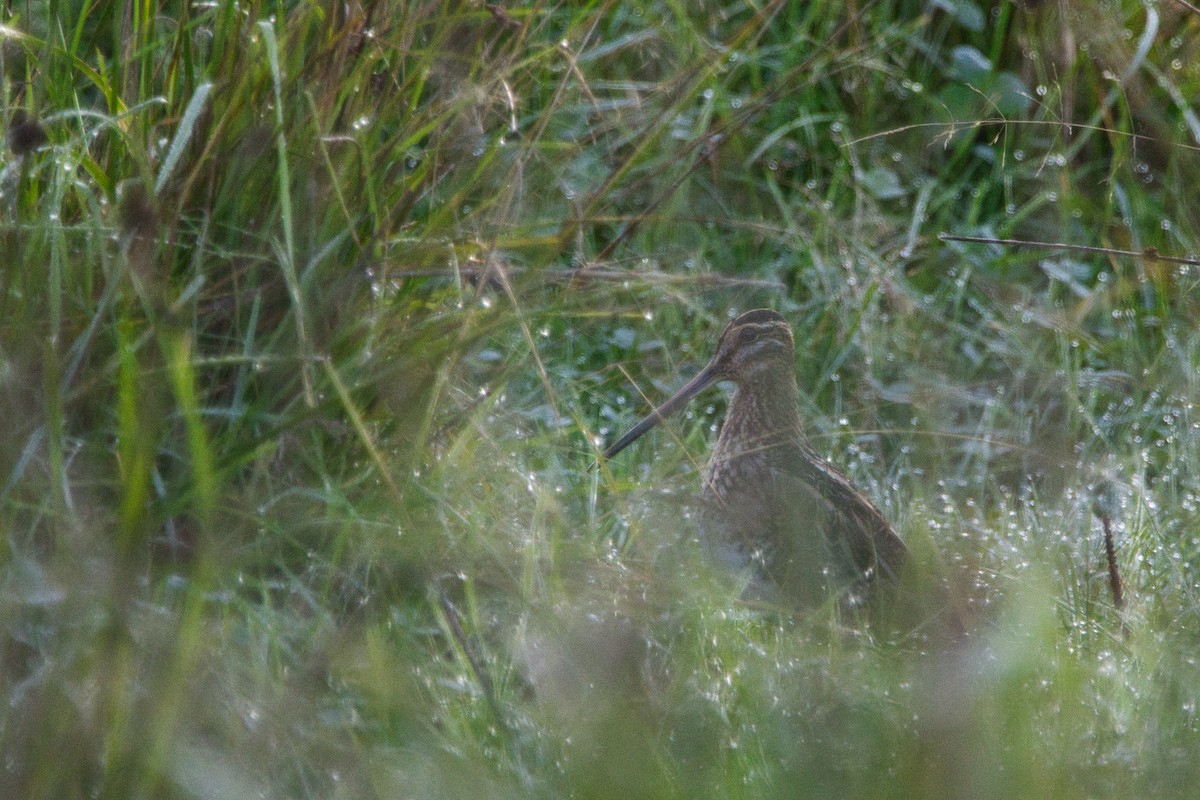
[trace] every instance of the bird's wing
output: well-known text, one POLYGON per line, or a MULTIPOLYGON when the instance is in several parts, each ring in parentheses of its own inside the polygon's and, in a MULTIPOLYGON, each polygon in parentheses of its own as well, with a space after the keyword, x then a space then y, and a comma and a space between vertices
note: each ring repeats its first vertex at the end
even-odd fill
POLYGON ((822 526, 829 547, 835 557, 851 563, 862 573, 878 572, 892 578, 897 578, 908 556, 908 549, 883 515, 848 478, 809 448, 803 448, 803 452, 778 461, 773 472, 778 489, 776 494, 782 502, 790 503, 802 516, 815 515, 816 519, 800 519, 801 524, 822 526))

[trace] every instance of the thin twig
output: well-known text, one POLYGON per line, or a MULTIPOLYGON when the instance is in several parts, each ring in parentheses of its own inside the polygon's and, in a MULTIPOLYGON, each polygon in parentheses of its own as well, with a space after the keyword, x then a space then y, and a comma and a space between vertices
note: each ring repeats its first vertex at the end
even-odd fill
POLYGON ((1115 554, 1115 547, 1111 524, 1111 520, 1106 516, 1100 517, 1104 532, 1106 553, 1110 585, 1114 606, 1119 612, 1124 606, 1123 584, 1120 576, 1115 554))
POLYGON ((1092 500, 1092 511, 1100 520, 1103 528, 1109 583, 1114 605, 1121 623, 1122 634, 1125 638, 1129 638, 1129 630, 1123 610, 1125 603, 1123 586, 1116 557, 1114 537, 1112 527, 1112 516, 1120 509, 1114 485, 1107 480, 1101 482, 1095 487, 1092 500))
POLYGON ((443 589, 435 588, 436 598, 452 635, 464 654, 470 667, 476 678, 491 712, 498 725, 507 733, 509 728, 495 694, 494 685, 486 664, 478 653, 474 643, 464 630, 457 610, 443 589))
POLYGON ((973 120, 957 120, 942 122, 916 123, 865 135, 849 141, 846 145, 853 145, 877 139, 896 135, 913 130, 928 128, 949 128, 946 134, 953 135, 961 128, 980 128, 986 126, 1003 126, 1012 125, 1062 127, 1104 133, 1128 138, 1136 142, 1144 142, 1156 144, 1167 144, 1180 150, 1200 151, 1200 146, 1117 130, 1111 128, 1075 122, 1065 122, 1049 120, 1012 120, 1001 117, 973 120))
POLYGON ((983 237, 958 236, 946 234, 939 234, 939 240, 1047 249, 1105 255, 1137 258, 1166 263, 1193 266, 1200 266, 1200 259, 1194 258, 1163 255, 1154 247, 1148 247, 1141 251, 1137 251, 1072 244, 983 237))

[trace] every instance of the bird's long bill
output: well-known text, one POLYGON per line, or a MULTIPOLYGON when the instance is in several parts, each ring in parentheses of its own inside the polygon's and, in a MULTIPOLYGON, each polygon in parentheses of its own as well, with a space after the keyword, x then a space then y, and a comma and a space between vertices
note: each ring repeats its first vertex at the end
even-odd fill
POLYGON ((648 415, 603 452, 603 458, 611 458, 684 405, 696 395, 718 380, 720 373, 715 362, 709 363, 706 367, 660 406, 648 415))

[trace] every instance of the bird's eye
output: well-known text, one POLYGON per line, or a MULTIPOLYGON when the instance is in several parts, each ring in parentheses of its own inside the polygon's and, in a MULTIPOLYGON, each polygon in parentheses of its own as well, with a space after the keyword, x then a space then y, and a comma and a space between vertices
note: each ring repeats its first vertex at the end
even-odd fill
POLYGON ((740 343, 744 345, 750 344, 758 340, 761 336, 761 330, 754 328, 746 328, 741 331, 738 338, 740 343))

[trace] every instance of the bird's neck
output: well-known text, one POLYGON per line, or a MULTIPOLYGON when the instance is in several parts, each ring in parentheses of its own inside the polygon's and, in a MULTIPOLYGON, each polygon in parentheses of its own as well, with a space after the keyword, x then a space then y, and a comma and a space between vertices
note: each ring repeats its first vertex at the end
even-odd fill
POLYGON ((805 439, 799 412, 799 391, 793 375, 769 375, 760 381, 738 385, 731 399, 717 447, 732 455, 731 449, 756 449, 805 439))

